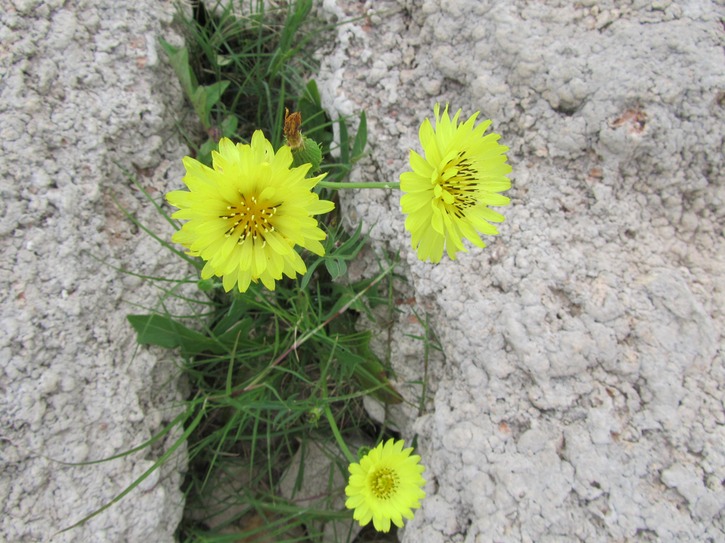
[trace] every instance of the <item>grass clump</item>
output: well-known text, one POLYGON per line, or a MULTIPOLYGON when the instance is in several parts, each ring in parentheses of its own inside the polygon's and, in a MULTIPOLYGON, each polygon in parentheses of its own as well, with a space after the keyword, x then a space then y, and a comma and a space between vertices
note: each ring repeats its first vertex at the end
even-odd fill
POLYGON ((236 141, 246 141, 254 130, 262 128, 275 149, 281 145, 285 110, 298 107, 303 116, 305 133, 325 146, 328 153, 332 138, 331 121, 322 107, 314 80, 306 79, 317 68, 310 46, 317 35, 333 29, 311 20, 312 0, 281 2, 279 7, 270 7, 271 2, 257 0, 235 4, 218 2, 210 9, 201 1, 196 4, 192 17, 179 13, 178 20, 188 45, 176 48, 162 39, 161 43, 206 134, 206 139, 200 145, 195 135, 187 135, 187 142, 202 162, 209 163, 210 153, 221 137, 228 137, 236 141))
MULTIPOLYGON (((388 360, 380 360, 370 348, 371 333, 355 328, 360 316, 377 325, 376 314, 389 326, 393 323, 393 264, 381 257, 376 277, 355 281, 347 277, 348 262, 357 257, 366 245, 361 228, 346 233, 334 202, 337 189, 400 189, 405 225, 420 260, 439 263, 445 251, 451 261, 466 248, 464 240, 484 248, 480 234, 496 235, 504 216, 490 208, 508 205, 510 167, 498 134, 486 132, 492 121, 475 122, 480 111, 460 122, 461 109, 454 113, 436 103, 433 122, 426 117, 418 130, 423 154, 410 150, 410 169, 396 181, 351 182, 345 178, 366 150, 367 128, 363 111, 352 138, 345 119, 329 119, 312 75, 315 65, 310 46, 332 30, 312 18, 313 0, 250 2, 209 7, 199 0, 190 15, 179 13, 187 44, 179 47, 160 41, 202 128, 185 134, 194 156, 184 157, 186 190, 171 190, 165 199, 178 210, 169 216, 167 208, 134 183, 176 230, 172 239, 190 250, 184 254, 161 235, 130 219, 195 270, 183 281, 155 278, 174 287, 164 290, 157 310, 128 317, 140 344, 178 349, 183 374, 191 390, 181 413, 151 441, 121 455, 133 454, 182 428, 181 435, 143 475, 107 505, 81 521, 88 520, 128 494, 182 446, 188 445, 189 471, 185 486, 188 507, 178 535, 181 541, 281 541, 339 542, 389 540, 391 524, 401 528, 425 496, 424 468, 411 446, 367 417, 361 398, 371 395, 386 405, 405 401, 391 384, 388 360), (333 125, 339 138, 333 144, 333 125)), ((420 398, 407 400, 424 411, 429 355, 437 343, 430 338, 428 322, 412 311, 425 334, 407 337, 423 341, 423 375, 420 398)))
MULTIPOLYGON (((184 426, 182 439, 188 443, 189 469, 185 485, 187 508, 178 533, 179 541, 341 541, 354 541, 357 532, 349 512, 343 511, 345 482, 350 455, 347 443, 357 446, 374 443, 391 433, 370 420, 362 407, 362 397, 369 394, 385 403, 399 403, 403 399, 388 381, 389 367, 370 350, 370 332, 356 330, 357 316, 363 313, 374 320, 373 310, 381 305, 392 316, 392 263, 380 261, 378 276, 355 282, 344 280, 348 264, 363 248, 366 240, 360 228, 350 234, 342 230, 338 213, 330 213, 321 225, 327 235, 324 256, 304 254, 307 273, 298 280, 281 279, 273 292, 253 283, 245 293, 225 293, 216 277, 199 282, 196 275, 203 265, 155 235, 164 246, 196 267, 186 283, 198 283, 196 295, 182 295, 178 285, 165 291, 162 298, 185 306, 184 315, 164 309, 128 317, 140 344, 177 349, 191 392, 184 411, 175 422, 184 426)), ((312 0, 257 2, 208 6, 199 1, 190 15, 180 10, 178 18, 187 42, 182 48, 160 41, 203 130, 185 135, 198 161, 208 164, 221 136, 247 142, 253 131, 261 128, 275 149, 284 144, 283 131, 286 110, 302 112, 304 134, 320 143, 327 180, 340 183, 364 152, 367 135, 363 112, 354 138, 350 138, 346 120, 338 118, 339 146, 333 159, 333 123, 323 108, 312 74, 315 66, 310 47, 314 37, 332 30, 311 19, 312 0)), ((359 541, 383 540, 364 529, 359 541)), ((153 202, 177 230, 179 226, 155 200, 153 202)), ((334 194, 327 188, 317 188, 322 197, 334 194)))

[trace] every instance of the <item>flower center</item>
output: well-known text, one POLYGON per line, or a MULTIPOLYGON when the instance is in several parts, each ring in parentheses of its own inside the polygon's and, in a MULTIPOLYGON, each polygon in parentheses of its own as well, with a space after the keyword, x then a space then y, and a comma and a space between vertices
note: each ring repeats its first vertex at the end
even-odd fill
POLYGON ((374 496, 378 499, 384 500, 388 499, 394 494, 398 487, 399 483, 399 478, 397 473, 389 468, 385 467, 377 470, 372 474, 369 480, 370 488, 374 496))
POLYGON ((442 199, 456 216, 463 218, 463 210, 476 205, 479 173, 466 156, 463 150, 457 156, 447 162, 443 168, 438 180, 442 199))
POLYGON ((276 229, 271 222, 272 217, 276 214, 278 205, 260 204, 254 195, 247 199, 244 195, 240 195, 241 200, 240 204, 227 206, 228 213, 219 218, 227 220, 229 226, 225 233, 225 237, 235 236, 239 237, 237 243, 241 245, 245 241, 250 238, 255 242, 260 238, 263 240, 263 247, 266 243, 265 234, 272 232, 276 229))

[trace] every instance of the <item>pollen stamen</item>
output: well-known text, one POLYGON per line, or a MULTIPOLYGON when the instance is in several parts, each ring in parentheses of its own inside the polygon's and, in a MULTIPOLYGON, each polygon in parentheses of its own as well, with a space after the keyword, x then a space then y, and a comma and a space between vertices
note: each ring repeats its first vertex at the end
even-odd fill
POLYGON ((399 476, 395 471, 387 467, 382 467, 373 473, 370 479, 370 488, 375 497, 382 500, 386 500, 395 494, 399 484, 399 476))
POLYGON ((453 197, 453 202, 449 204, 449 212, 459 218, 463 218, 465 209, 475 206, 477 201, 476 196, 480 174, 471 162, 466 155, 465 151, 460 151, 457 156, 446 163, 439 178, 439 184, 442 189, 453 197))
POLYGON ((241 244, 245 241, 251 238, 255 243, 260 237, 263 241, 263 248, 266 243, 265 235, 275 231, 275 227, 269 220, 276 215, 277 207, 281 204, 269 205, 260 204, 255 196, 247 198, 240 194, 240 203, 237 205, 229 205, 225 208, 230 212, 223 215, 219 215, 219 218, 229 222, 227 230, 225 232, 225 237, 233 236, 237 232, 238 239, 236 243, 241 244))

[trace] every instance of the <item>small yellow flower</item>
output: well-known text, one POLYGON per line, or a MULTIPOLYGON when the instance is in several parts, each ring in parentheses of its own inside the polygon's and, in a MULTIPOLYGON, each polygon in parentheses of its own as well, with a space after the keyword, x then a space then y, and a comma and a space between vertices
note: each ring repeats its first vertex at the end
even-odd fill
POLYGON ((366 526, 372 519, 375 529, 381 532, 389 532, 391 520, 397 527, 403 527, 403 518, 413 519, 412 509, 420 508, 420 500, 426 496, 422 488, 426 482, 421 475, 425 468, 419 464, 420 456, 411 454, 413 447, 403 450, 404 442, 391 439, 375 447, 357 463, 351 463, 349 467, 350 477, 345 492, 348 497, 345 504, 348 509, 354 509, 353 517, 362 526, 366 526))
POLYGON ((458 251, 467 251, 462 241, 464 237, 478 247, 486 247, 478 232, 489 235, 499 234, 497 228, 490 223, 503 222, 504 217, 487 206, 507 206, 510 199, 498 193, 508 190, 512 184, 506 175, 512 171, 505 154, 508 148, 497 143, 500 136, 494 133, 483 135, 492 122, 487 120, 474 127, 478 112, 459 125, 460 110, 450 119, 447 106, 441 116, 438 103, 434 108, 435 129, 428 118, 421 125, 419 135, 424 157, 410 150, 410 164, 412 171, 401 174, 401 190, 405 193, 401 198, 402 210, 407 216, 404 227, 411 232, 413 246, 422 261, 440 262, 445 247, 449 257, 454 260, 458 251))
POLYGON ((191 255, 201 257, 206 263, 201 273, 202 279, 219 276, 227 292, 236 286, 240 292, 246 291, 251 282, 260 280, 271 291, 283 274, 291 278, 306 272, 306 266, 294 247, 303 247, 321 256, 325 251, 320 241, 326 237, 313 216, 331 211, 335 205, 331 202, 322 200, 311 190, 324 175, 306 179, 310 164, 292 168, 292 153, 286 145, 275 152, 261 131, 255 131, 250 145, 234 144, 227 138, 220 139, 219 150, 212 153, 213 169, 189 157, 183 158, 186 174, 183 180, 190 191, 171 191, 166 197, 169 203, 180 209, 173 214, 172 218, 188 220, 171 239, 186 247, 191 255))

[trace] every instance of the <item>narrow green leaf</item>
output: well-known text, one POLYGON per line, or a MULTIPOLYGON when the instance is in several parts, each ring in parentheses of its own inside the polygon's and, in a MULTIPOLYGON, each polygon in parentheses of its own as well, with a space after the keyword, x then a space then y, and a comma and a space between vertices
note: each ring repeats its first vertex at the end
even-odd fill
POLYGON ((229 115, 222 121, 221 125, 221 129, 223 136, 230 138, 235 138, 238 125, 238 118, 233 115, 229 115))
MULTIPOLYGON (((167 462, 177 449, 187 444, 187 440, 199 424, 205 414, 204 409, 200 409, 196 417, 187 426, 184 432, 172 445, 169 449, 165 452, 141 475, 120 493, 110 501, 72 525, 56 533, 59 534, 71 530, 85 523, 109 508, 126 496, 136 488, 157 469, 167 462)), ((193 406, 189 407, 185 420, 189 420, 193 406)))
POLYGON ((321 99, 317 85, 315 80, 310 80, 307 85, 305 91, 303 98, 304 99, 321 108, 321 99))
POLYGON ((357 162, 363 155, 367 142, 367 132, 366 115, 363 110, 360 115, 360 120, 358 130, 355 137, 352 150, 352 163, 357 162))
POLYGON ((152 315, 128 315, 127 318, 137 333, 137 340, 139 344, 155 345, 167 348, 173 348, 180 347, 183 353, 188 356, 210 351, 216 354, 223 354, 226 350, 222 342, 190 329, 171 318, 162 315, 154 314, 152 315))
POLYGON ((300 289, 306 289, 311 279, 313 274, 316 269, 323 261, 325 257, 320 257, 311 263, 308 267, 307 271, 303 277, 300 281, 300 289))
POLYGON ((220 81, 208 86, 200 87, 205 89, 206 100, 205 105, 206 111, 210 114, 213 108, 220 100, 223 94, 230 84, 230 81, 223 80, 225 81, 220 81))
POLYGON ((241 320, 251 308, 252 306, 248 303, 246 298, 241 296, 233 299, 231 304, 223 315, 213 327, 213 333, 216 335, 220 335, 228 331, 233 325, 241 320))
POLYGON ((191 100, 198 85, 196 78, 190 66, 188 56, 188 51, 186 47, 177 48, 168 43, 162 38, 160 38, 160 43, 163 49, 169 58, 170 63, 179 80, 183 90, 188 98, 191 100))
POLYGON ((344 165, 350 164, 350 158, 349 139, 347 126, 346 121, 341 116, 338 120, 339 127, 340 143, 340 163, 344 165))
POLYGON ((300 113, 302 117, 302 128, 303 134, 317 142, 323 147, 323 153, 327 153, 333 140, 333 134, 331 120, 323 108, 315 80, 310 80, 297 104, 297 109, 300 113))
POLYGON ((370 395, 388 404, 398 404, 402 402, 402 395, 389 383, 384 366, 370 349, 368 345, 369 339, 369 333, 360 338, 360 343, 351 345, 340 345, 335 353, 340 363, 350 368, 354 377, 359 383, 362 389, 370 391, 370 395))
POLYGON ((212 162, 211 155, 212 151, 217 150, 218 142, 211 139, 207 139, 197 151, 197 160, 210 167, 212 162))

